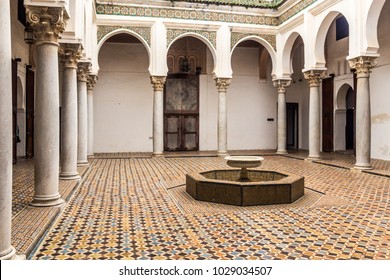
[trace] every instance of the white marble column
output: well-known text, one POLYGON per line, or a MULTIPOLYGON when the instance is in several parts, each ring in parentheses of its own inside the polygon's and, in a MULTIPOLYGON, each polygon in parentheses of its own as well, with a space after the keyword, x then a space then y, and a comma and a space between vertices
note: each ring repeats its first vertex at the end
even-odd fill
POLYGON ((151 82, 153 86, 154 93, 153 104, 153 156, 159 157, 163 156, 164 144, 163 123, 164 125, 163 104, 163 91, 166 78, 165 76, 151 76, 151 82))
POLYGON ((0 206, 0 260, 11 259, 15 256, 15 249, 11 245, 11 230, 12 208, 12 94, 11 49, 10 9, 10 1, 1 1, 0 6, 0 29, 2 33, 2 41, 0 45, 0 132, 0 206))
POLYGON ((286 144, 287 142, 287 126, 286 103, 286 87, 290 86, 291 80, 289 79, 278 79, 273 81, 273 86, 277 89, 278 95, 278 109, 277 132, 277 140, 278 138, 277 154, 287 154, 286 144))
POLYGON ((94 121, 93 108, 93 89, 95 85, 97 80, 97 76, 95 75, 90 75, 88 76, 87 87, 87 99, 88 107, 87 105, 88 117, 88 143, 87 154, 88 158, 93 158, 94 156, 94 144, 93 140, 94 134, 93 135, 94 130, 93 121, 94 121))
POLYGON ((231 80, 230 78, 215 78, 216 85, 218 90, 218 147, 217 156, 224 157, 228 155, 227 150, 227 104, 226 97, 227 89, 230 84, 231 80))
POLYGON ((350 67, 356 70, 357 79, 356 100, 356 159, 355 168, 361 170, 372 169, 371 160, 371 118, 370 95, 369 77, 370 77, 371 70, 377 63, 378 57, 374 57, 362 56, 349 60, 350 67))
POLYGON ((325 77, 326 71, 324 70, 311 70, 304 72, 304 76, 308 81, 310 87, 309 118, 309 153, 308 160, 316 160, 320 159, 320 97, 320 90, 321 80, 325 77))
POLYGON ((61 58, 64 62, 63 81, 62 106, 61 126, 62 130, 61 135, 62 139, 61 144, 61 166, 60 179, 65 180, 69 180, 80 179, 77 169, 77 154, 78 124, 77 101, 77 63, 80 56, 81 47, 80 44, 65 44, 60 48, 61 58))
POLYGON ((58 50, 58 35, 64 31, 65 25, 62 8, 28 7, 28 19, 36 37, 35 61, 36 65, 36 88, 35 111, 35 119, 34 158, 35 156, 34 167, 35 192, 31 206, 54 206, 63 203, 59 190, 59 101, 58 50))
POLYGON ((87 80, 90 64, 82 62, 78 64, 78 73, 77 78, 78 80, 77 84, 78 108, 78 156, 77 161, 79 166, 84 166, 89 164, 87 159, 88 147, 88 113, 87 90, 87 80))

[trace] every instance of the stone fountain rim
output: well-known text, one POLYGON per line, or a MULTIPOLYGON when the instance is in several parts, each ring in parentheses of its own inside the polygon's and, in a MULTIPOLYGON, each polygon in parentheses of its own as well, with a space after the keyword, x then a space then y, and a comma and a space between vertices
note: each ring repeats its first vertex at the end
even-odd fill
POLYGON ((245 162, 260 162, 264 160, 264 158, 259 156, 226 156, 224 159, 228 161, 245 162))

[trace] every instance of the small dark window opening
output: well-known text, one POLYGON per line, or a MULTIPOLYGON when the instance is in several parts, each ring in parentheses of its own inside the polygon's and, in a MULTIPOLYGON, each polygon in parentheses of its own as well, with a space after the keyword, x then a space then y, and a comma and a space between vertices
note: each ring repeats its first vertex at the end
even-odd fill
POLYGON ((24 4, 24 0, 18 0, 18 19, 25 27, 26 25, 26 10, 24 4))
POLYGON ((341 17, 336 19, 336 40, 340 40, 349 36, 349 25, 345 17, 343 16, 341 17))

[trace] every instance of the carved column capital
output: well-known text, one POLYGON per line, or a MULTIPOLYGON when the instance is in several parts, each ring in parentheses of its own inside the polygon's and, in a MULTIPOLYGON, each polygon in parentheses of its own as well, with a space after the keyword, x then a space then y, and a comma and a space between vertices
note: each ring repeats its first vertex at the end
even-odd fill
POLYGON ((291 82, 291 79, 275 79, 277 80, 273 80, 273 86, 277 89, 278 93, 284 93, 286 92, 286 88, 290 86, 291 82))
POLYGON ((357 78, 368 78, 370 77, 371 69, 376 66, 378 61, 378 57, 362 56, 355 58, 349 60, 349 65, 351 68, 356 70, 357 78))
POLYGON ((72 68, 77 69, 79 59, 82 57, 81 52, 81 45, 79 44, 71 44, 65 43, 67 44, 61 44, 59 50, 59 52, 60 58, 64 64, 65 69, 66 68, 72 68))
POLYGON ((87 80, 87 89, 89 90, 93 90, 94 87, 98 79, 98 76, 96 75, 88 75, 87 80))
POLYGON ((163 91, 165 82, 166 82, 166 76, 151 76, 150 79, 153 86, 154 91, 163 91))
POLYGON ((77 80, 80 82, 87 82, 88 80, 88 76, 90 71, 91 63, 87 62, 79 62, 78 65, 77 76, 77 80))
POLYGON ((214 78, 217 88, 219 92, 226 92, 231 82, 231 78, 221 78, 215 77, 217 78, 214 78))
POLYGON ((27 6, 26 8, 27 20, 34 31, 34 34, 37 44, 50 43, 58 43, 59 35, 65 30, 66 24, 68 17, 64 15, 64 11, 63 8, 55 7, 45 7, 27 6))
POLYGON ((325 77, 326 73, 326 70, 314 69, 312 70, 310 70, 303 72, 304 76, 305 79, 309 81, 308 82, 310 87, 319 87, 321 83, 321 80, 325 77))

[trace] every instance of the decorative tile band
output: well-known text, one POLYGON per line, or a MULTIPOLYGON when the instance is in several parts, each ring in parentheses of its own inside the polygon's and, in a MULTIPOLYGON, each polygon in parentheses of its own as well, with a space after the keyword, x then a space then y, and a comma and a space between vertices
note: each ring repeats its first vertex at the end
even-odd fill
POLYGON ((142 38, 146 41, 149 47, 151 46, 150 39, 151 29, 150 27, 126 26, 114 26, 100 25, 98 26, 97 35, 98 43, 102 40, 104 36, 105 36, 111 32, 120 29, 124 29, 132 31, 136 33, 142 38))
POLYGON ((138 7, 114 5, 97 4, 96 7, 97 14, 132 16, 163 18, 180 19, 193 20, 214 21, 235 23, 268 25, 273 26, 277 26, 279 22, 277 17, 236 14, 217 12, 212 12, 200 10, 191 10, 175 8, 168 8, 138 7))
POLYGON ((246 37, 252 36, 256 36, 261 38, 267 41, 273 48, 276 52, 276 36, 274 35, 266 34, 248 33, 232 32, 231 37, 231 50, 235 46, 237 42, 246 37))
POLYGON ((140 7, 106 4, 96 4, 96 8, 97 14, 132 16, 179 19, 192 20, 214 21, 245 24, 256 24, 273 26, 277 26, 279 25, 318 0, 301 0, 301 1, 288 10, 279 17, 262 15, 250 15, 235 13, 227 13, 198 10, 191 10, 179 8, 169 8, 147 7, 140 7))
POLYGON ((169 1, 176 2, 188 2, 206 4, 223 5, 236 6, 240 6, 248 8, 252 7, 259 8, 268 8, 273 9, 278 7, 283 4, 286 0, 272 0, 274 1, 266 0, 171 0, 169 1))
POLYGON ((215 49, 216 47, 216 31, 195 30, 185 29, 167 29, 167 46, 176 38, 181 35, 189 32, 198 34, 202 36, 208 40, 213 46, 215 49))

